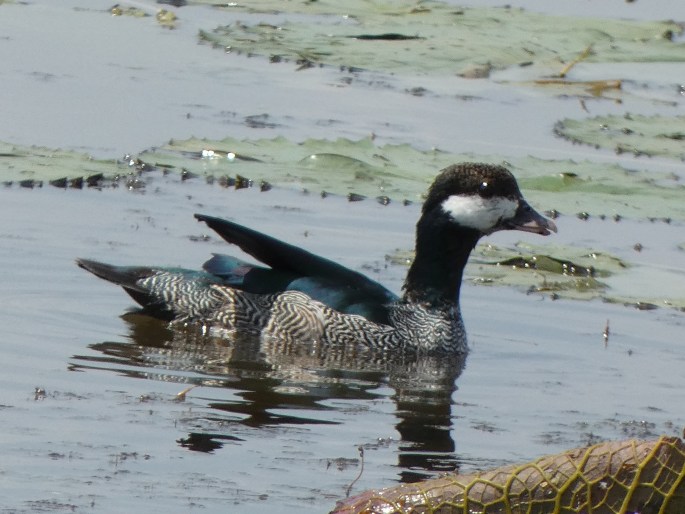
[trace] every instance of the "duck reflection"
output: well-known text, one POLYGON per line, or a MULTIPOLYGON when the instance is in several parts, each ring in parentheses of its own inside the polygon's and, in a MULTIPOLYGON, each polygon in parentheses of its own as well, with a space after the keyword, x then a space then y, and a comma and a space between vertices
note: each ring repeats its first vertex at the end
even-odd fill
MULTIPOLYGON (((235 336, 230 339, 210 337, 197 328, 169 328, 166 323, 138 313, 129 313, 122 316, 129 329, 129 341, 95 343, 88 346, 99 354, 75 355, 71 370, 104 369, 135 378, 170 381, 198 386, 231 389, 237 401, 208 401, 207 406, 246 426, 258 428, 284 424, 293 425, 338 424, 328 412, 337 410, 327 400, 369 401, 387 398, 387 386, 393 390, 391 397, 395 404, 396 430, 400 433, 398 465, 401 481, 412 482, 437 472, 456 470, 458 464, 452 435, 452 396, 456 388, 455 381, 463 369, 465 356, 428 356, 371 352, 363 349, 283 343, 277 340, 261 340, 256 337, 235 336)), ((214 451, 226 442, 242 440, 229 433, 211 433, 197 430, 177 442, 194 451, 214 451)))

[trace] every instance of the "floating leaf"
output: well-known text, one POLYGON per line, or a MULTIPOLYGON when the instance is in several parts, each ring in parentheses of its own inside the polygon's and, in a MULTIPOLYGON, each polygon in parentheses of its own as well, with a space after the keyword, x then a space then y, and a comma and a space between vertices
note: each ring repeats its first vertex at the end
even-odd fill
POLYGON ((527 464, 506 466, 485 472, 468 475, 451 474, 412 484, 404 484, 386 489, 367 491, 353 498, 339 502, 332 514, 355 514, 377 512, 402 514, 419 513, 453 513, 512 514, 522 512, 535 512, 552 514, 593 512, 599 514, 610 514, 648 512, 656 514, 671 514, 683 512, 685 508, 685 444, 678 438, 663 436, 654 441, 629 440, 603 443, 540 458, 527 464))
POLYGON ((555 128, 557 134, 573 142, 592 145, 598 148, 612 149, 617 153, 629 153, 639 156, 661 156, 685 161, 685 116, 670 116, 656 115, 648 116, 627 114, 623 116, 610 115, 583 119, 579 120, 567 119, 558 122, 555 128))
MULTIPOLYGON (((0 143, 0 181, 42 180, 73 179, 81 177, 90 185, 123 175, 144 173, 156 169, 179 174, 181 178, 202 177, 211 182, 214 178, 229 185, 240 175, 256 184, 263 181, 272 186, 294 187, 345 195, 352 193, 373 198, 382 197, 384 202, 409 200, 419 201, 439 169, 460 161, 481 161, 504 164, 504 157, 449 153, 438 150, 418 150, 408 145, 377 145, 370 139, 353 141, 348 139, 324 140, 310 139, 297 143, 281 138, 250 140, 227 138, 222 140, 174 140, 165 145, 119 160, 96 160, 81 153, 33 147, 27 148, 0 143)), ((567 215, 586 213, 590 216, 685 220, 685 187, 668 174, 626 169, 614 164, 609 165, 580 161, 543 160, 532 157, 521 157, 505 163, 517 177, 529 200, 541 209, 552 209, 567 215)))
MULTIPOLYGON (((579 57, 588 62, 614 62, 685 61, 685 44, 672 41, 674 34, 682 33, 682 27, 672 22, 647 22, 547 15, 510 7, 464 8, 436 1, 369 2, 364 0, 350 0, 343 3, 324 0, 313 2, 293 2, 273 1, 227 4, 225 8, 233 12, 263 13, 266 17, 275 13, 306 15, 306 20, 281 23, 238 23, 201 31, 200 40, 229 51, 267 56, 274 62, 292 61, 308 66, 319 64, 396 73, 462 74, 478 65, 487 65, 496 69, 532 63, 560 73, 579 57)), ((195 3, 217 3, 199 0, 195 3)))
POLYGON ((58 187, 62 187, 60 182, 64 179, 64 186, 79 187, 79 178, 87 180, 87 185, 91 186, 95 185, 106 176, 111 178, 121 173, 125 174, 129 171, 126 166, 119 164, 113 159, 105 160, 96 160, 86 154, 75 152, 37 147, 21 147, 0 142, 0 181, 6 183, 10 182, 47 181, 59 181, 58 187))

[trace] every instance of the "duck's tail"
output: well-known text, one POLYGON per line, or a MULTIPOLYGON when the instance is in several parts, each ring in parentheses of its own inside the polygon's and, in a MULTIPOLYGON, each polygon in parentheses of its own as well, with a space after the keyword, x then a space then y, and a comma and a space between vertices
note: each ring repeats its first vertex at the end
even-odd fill
POLYGON ((137 282, 142 279, 148 278, 156 272, 153 269, 148 267, 116 266, 87 259, 77 259, 76 262, 78 266, 90 272, 98 277, 123 287, 138 288, 137 282))
POLYGON ((120 286, 139 304, 150 314, 165 319, 203 319, 222 302, 222 298, 211 286, 220 281, 207 273, 188 270, 131 266, 116 266, 86 259, 77 259, 77 265, 99 277, 120 286))

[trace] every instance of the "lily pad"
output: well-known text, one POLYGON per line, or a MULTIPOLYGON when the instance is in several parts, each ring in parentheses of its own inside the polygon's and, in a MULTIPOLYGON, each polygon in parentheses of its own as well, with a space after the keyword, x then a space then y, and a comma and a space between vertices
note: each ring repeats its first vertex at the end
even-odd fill
MULTIPOLYGON (((680 288, 675 287, 668 291, 664 291, 664 283, 682 283, 683 273, 679 270, 669 270, 647 263, 630 263, 609 253, 575 246, 553 245, 538 246, 520 243, 511 247, 486 244, 476 246, 464 272, 464 278, 475 284, 513 287, 531 294, 537 294, 556 299, 595 300, 623 304, 643 310, 651 308, 665 307, 685 309, 685 299, 680 288)), ((386 261, 394 265, 409 266, 413 259, 413 251, 397 250, 386 256, 386 261)))
POLYGON ((492 245, 478 245, 467 267, 466 275, 478 283, 514 286, 525 290, 530 294, 541 294, 555 299, 560 298, 586 300, 600 299, 605 302, 618 303, 643 309, 647 306, 660 307, 685 308, 685 300, 680 287, 663 287, 670 283, 682 283, 683 275, 680 270, 667 268, 648 262, 631 263, 608 252, 575 246, 553 245, 532 245, 520 243, 513 248, 500 247, 492 245))
POLYGON ((242 141, 228 138, 218 141, 192 139, 172 142, 164 146, 142 153, 139 158, 150 163, 163 163, 201 175, 240 175, 272 184, 343 194, 355 193, 373 198, 383 194, 395 201, 408 200, 419 201, 438 170, 458 161, 473 160, 503 163, 512 169, 529 198, 537 205, 569 215, 587 213, 592 216, 685 219, 685 205, 682 201, 685 188, 669 175, 639 170, 628 170, 617 165, 602 165, 585 161, 545 160, 532 157, 517 158, 506 163, 503 156, 488 156, 450 153, 437 150, 419 150, 407 145, 375 145, 371 139, 357 140, 339 139, 334 141, 309 139, 297 144, 281 138, 242 141))
POLYGON ((9 186, 16 182, 25 187, 37 187, 42 186, 43 182, 50 183, 58 187, 77 187, 80 179, 88 184, 88 178, 92 177, 91 183, 106 178, 113 179, 122 173, 126 174, 126 167, 119 165, 113 160, 96 160, 85 154, 76 152, 38 147, 22 147, 0 142, 0 180, 5 186, 9 186))
MULTIPOLYGON (((477 284, 515 287, 531 293, 540 293, 560 297, 588 300, 607 296, 608 286, 602 281, 614 274, 625 272, 627 265, 617 258, 606 254, 600 254, 595 251, 570 247, 536 247, 520 244, 515 247, 506 247, 489 244, 480 244, 475 249, 466 267, 465 278, 477 284), (548 253, 554 251, 554 256, 548 253)), ((413 252, 398 250, 385 259, 395 265, 409 265, 413 259, 413 252)))
POLYGON ((482 161, 505 164, 513 171, 530 201, 539 207, 568 215, 595 216, 621 218, 685 220, 685 187, 668 174, 642 170, 628 170, 617 165, 604 165, 586 161, 550 160, 526 157, 505 161, 504 157, 495 155, 454 154, 437 150, 419 150, 408 145, 377 145, 370 139, 307 140, 297 143, 279 137, 271 139, 241 140, 230 138, 219 140, 174 140, 165 145, 119 160, 95 160, 84 154, 41 148, 23 148, 0 143, 0 182, 73 180, 101 174, 105 180, 125 179, 128 186, 135 189, 144 186, 146 171, 162 168, 165 172, 178 173, 182 179, 197 177, 224 185, 235 185, 237 176, 243 177, 238 184, 264 184, 345 195, 359 195, 370 198, 382 197, 388 201, 419 201, 439 169, 460 161, 482 161))
MULTIPOLYGON (((343 3, 322 0, 314 2, 293 2, 273 1, 221 4, 222 8, 236 12, 292 15, 306 15, 306 19, 290 17, 284 22, 247 24, 240 22, 200 32, 200 40, 229 51, 266 56, 274 62, 293 61, 305 66, 324 65, 398 73, 456 74, 483 65, 497 69, 526 64, 563 69, 563 64, 572 61, 587 48, 587 62, 614 62, 685 61, 685 44, 672 41, 674 36, 682 32, 682 26, 672 22, 650 22, 566 17, 535 13, 513 7, 463 8, 436 1, 412 1, 370 2, 366 0, 353 0, 343 3)), ((210 0, 199 0, 195 3, 220 5, 210 0)))
POLYGON ((621 259, 595 250, 555 245, 546 247, 518 244, 514 249, 487 244, 478 246, 475 250, 466 274, 479 283, 505 284, 525 289, 530 293, 537 293, 566 298, 585 299, 605 298, 612 293, 606 282, 613 275, 626 272, 628 267, 621 259))
POLYGON ((627 114, 623 116, 610 115, 583 119, 566 119, 557 123, 555 131, 558 135, 576 143, 592 145, 596 148, 612 149, 617 153, 629 153, 639 156, 659 156, 681 160, 685 160, 685 116, 641 115, 627 114))

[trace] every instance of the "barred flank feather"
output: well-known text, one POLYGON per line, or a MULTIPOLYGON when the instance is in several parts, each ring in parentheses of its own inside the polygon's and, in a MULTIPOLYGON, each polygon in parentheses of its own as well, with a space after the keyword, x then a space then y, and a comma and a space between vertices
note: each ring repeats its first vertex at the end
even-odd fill
POLYGON ((327 344, 358 345, 380 350, 411 349, 427 351, 443 350, 452 353, 466 352, 465 332, 458 307, 454 304, 447 304, 436 307, 399 301, 390 305, 390 325, 378 324, 358 315, 342 314, 298 291, 289 291, 268 295, 255 294, 185 276, 181 272, 159 271, 151 276, 138 281, 137 285, 146 290, 173 311, 178 321, 193 321, 230 330, 248 332, 290 341, 314 342, 327 344))
POLYGON ((272 295, 256 295, 227 287, 211 285, 213 299, 221 296, 222 302, 211 315, 197 321, 218 325, 223 328, 255 332, 289 341, 300 341, 344 345, 359 345, 382 350, 401 349, 412 349, 429 351, 442 350, 457 353, 466 351, 464 327, 458 308, 453 305, 436 308, 399 302, 391 306, 392 326, 374 323, 361 316, 340 313, 298 291, 288 291, 272 295))
POLYGON ((196 320, 204 319, 210 316, 221 304, 221 295, 205 281, 195 279, 191 280, 182 273, 165 271, 159 271, 149 277, 139 280, 137 284, 140 288, 148 290, 148 294, 167 306, 176 316, 196 320))

